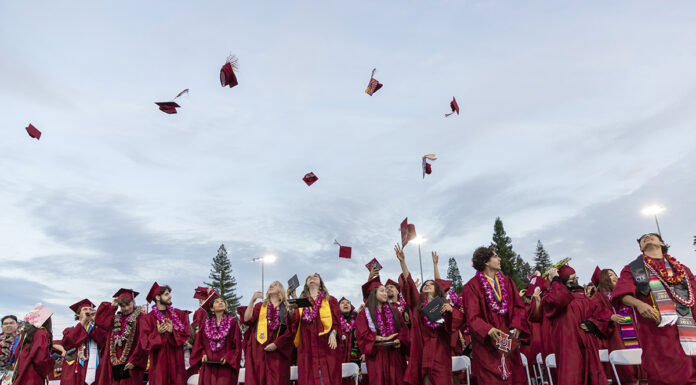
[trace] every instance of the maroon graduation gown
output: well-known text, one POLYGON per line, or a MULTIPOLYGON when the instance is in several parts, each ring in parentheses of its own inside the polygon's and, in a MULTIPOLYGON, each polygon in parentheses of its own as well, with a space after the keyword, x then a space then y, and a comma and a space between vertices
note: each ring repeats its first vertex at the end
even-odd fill
MULTIPOLYGON (((78 322, 76 326, 70 328, 66 328, 63 332, 62 345, 66 351, 75 348, 79 349, 85 345, 84 349, 90 338, 97 344, 99 355, 103 352, 106 340, 106 332, 95 323, 91 330, 87 332, 82 324, 78 322)), ((67 360, 63 363, 62 367, 60 385, 84 385, 89 361, 97 357, 89 357, 82 366, 76 353, 74 361, 70 364, 67 360)), ((100 361, 96 369, 95 382, 97 382, 104 367, 100 361)))
MULTIPOLYGON (((641 316, 637 313, 636 328, 639 342, 642 349, 642 365, 647 373, 649 385, 677 385, 696 384, 696 356, 687 356, 680 345, 677 326, 673 325, 658 327, 654 321, 641 316)), ((613 292, 613 306, 620 306, 622 297, 628 294, 652 306, 651 297, 642 295, 637 289, 629 265, 625 265, 621 273, 613 292)), ((691 280, 692 287, 696 288, 696 282, 691 271, 685 266, 687 277, 691 280)), ((696 314, 696 304, 692 309, 692 314, 696 314)))
MULTIPOLYGON (((323 385, 340 385, 342 378, 342 365, 339 347, 332 351, 328 344, 330 332, 320 336, 319 333, 324 330, 319 315, 310 323, 304 323, 299 315, 293 321, 292 336, 294 341, 297 330, 301 330, 301 341, 297 349, 298 385, 321 385, 323 380, 323 385)), ((333 296, 329 296, 332 319, 332 325, 331 330, 337 330, 336 342, 340 343, 340 326, 338 317, 341 316, 337 300, 333 296)), ((310 297, 310 302, 315 303, 310 297)))
POLYGON ((214 352, 210 347, 210 339, 206 337, 204 319, 199 326, 199 331, 196 335, 190 359, 192 365, 200 364, 201 368, 199 374, 199 385, 233 385, 237 384, 242 353, 242 348, 241 331, 236 318, 233 318, 229 331, 220 350, 214 352), (206 355, 208 361, 218 361, 225 360, 225 364, 207 364, 202 362, 203 355, 206 355))
MULTIPOLYGON (((406 354, 410 347, 409 338, 410 331, 405 323, 401 314, 398 314, 400 327, 397 338, 402 343, 399 349, 392 347, 375 346, 377 333, 370 330, 366 312, 363 309, 358 315, 356 322, 356 329, 355 333, 361 353, 365 355, 365 360, 370 385, 402 385, 404 382, 404 373, 406 369, 406 354)), ((374 325, 376 329, 378 325, 374 325)))
MULTIPOLYGON (((130 348, 130 352, 125 362, 134 364, 134 368, 130 370, 130 378, 117 381, 113 379, 111 358, 110 355, 110 347, 113 342, 114 328, 114 320, 118 307, 108 302, 102 302, 99 306, 95 318, 96 325, 106 331, 107 338, 100 358, 100 368, 98 380, 98 385, 142 385, 145 370, 147 366, 147 352, 143 350, 140 341, 141 323, 145 314, 141 313, 137 318, 130 348)), ((126 347, 126 341, 120 346, 114 344, 116 358, 120 358, 126 347)), ((122 316, 122 331, 125 329, 127 316, 122 316)))
POLYGON ((545 318, 549 318, 552 328, 551 338, 558 342, 555 353, 556 359, 558 378, 554 383, 560 385, 575 385, 579 384, 596 385, 607 385, 608 381, 598 354, 599 344, 597 338, 594 334, 583 331, 580 327, 581 322, 590 318, 593 313, 592 304, 589 298, 583 293, 572 293, 560 280, 554 280, 542 299, 542 309, 545 318))
POLYGON ((526 320, 529 333, 528 343, 520 346, 520 350, 527 358, 530 365, 536 362, 536 357, 538 353, 541 353, 542 337, 541 323, 538 321, 541 317, 541 309, 539 309, 539 314, 533 315, 536 299, 532 297, 532 302, 529 304, 525 304, 527 311, 526 320))
POLYGON ((409 360, 404 379, 405 384, 418 385, 422 383, 425 376, 429 376, 432 385, 451 385, 452 379, 452 352, 455 347, 452 343, 456 340, 452 334, 457 334, 463 319, 462 313, 454 307, 451 313, 447 312, 443 315, 444 323, 439 327, 434 329, 429 327, 425 322, 421 307, 419 304, 420 294, 410 274, 406 280, 402 273, 399 278, 400 285, 403 289, 402 293, 410 309, 411 321, 410 347, 409 360))
POLYGON ((252 318, 248 321, 244 323, 249 326, 249 335, 245 350, 245 385, 286 385, 289 383, 292 354, 294 348, 293 339, 293 335, 290 327, 293 319, 297 315, 292 311, 286 312, 285 323, 286 327, 280 326, 278 330, 274 331, 269 330, 267 341, 263 344, 259 343, 257 339, 257 329, 259 316, 262 303, 256 303, 253 309, 252 318), (273 342, 278 347, 275 351, 267 352, 263 349, 273 342), (280 329, 285 329, 279 335, 280 329))
POLYGON ((526 384, 526 373, 521 363, 520 355, 514 352, 505 358, 506 367, 510 374, 506 380, 502 379, 502 365, 501 354, 495 346, 495 342, 488 336, 489 330, 494 327, 499 329, 504 326, 510 329, 519 329, 522 337, 529 333, 525 319, 527 314, 524 305, 512 280, 504 275, 504 284, 508 293, 508 311, 502 316, 492 311, 486 297, 484 289, 480 282, 478 277, 475 276, 464 285, 462 296, 464 301, 467 319, 472 339, 472 365, 472 374, 480 384, 526 384))
MULTIPOLYGON (((147 314, 142 317, 141 326, 140 342, 143 349, 149 351, 149 355, 150 365, 148 373, 148 381, 149 385, 185 385, 187 381, 185 377, 185 370, 184 351, 183 347, 189 336, 189 325, 188 314, 181 310, 172 308, 173 311, 184 326, 183 331, 178 331, 174 328, 172 333, 168 333, 160 334, 157 329, 157 319, 153 311, 147 314)), ((165 318, 169 318, 169 314, 166 314, 165 318)))
POLYGON ((16 364, 14 385, 44 385, 47 377, 51 374, 54 366, 54 360, 50 357, 49 334, 44 328, 35 331, 31 346, 24 345, 21 340, 19 345, 15 352, 15 360, 16 364))

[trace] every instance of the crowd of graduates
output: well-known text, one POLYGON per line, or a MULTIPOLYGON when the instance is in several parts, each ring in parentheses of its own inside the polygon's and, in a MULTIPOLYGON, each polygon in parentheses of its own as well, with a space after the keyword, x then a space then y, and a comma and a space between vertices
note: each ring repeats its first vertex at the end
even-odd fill
POLYGON ((517 288, 512 280, 501 272, 501 261, 493 247, 478 247, 471 257, 476 273, 457 293, 449 281, 439 278, 438 254, 432 253, 435 277, 419 284, 410 273, 400 244, 393 249, 402 271, 398 278, 383 281, 375 267, 362 287, 363 304, 332 296, 318 273, 308 276, 299 294, 275 280, 264 293, 254 292, 248 305, 229 313, 225 300, 213 289, 198 286, 193 293, 201 306, 193 313, 172 307, 172 288, 155 282, 146 297, 152 308, 136 305, 137 291, 120 288, 112 300, 96 305, 86 298, 72 305, 77 325, 65 330, 61 341, 52 339, 51 312, 40 304, 25 317, 19 331, 17 316, 3 316, 0 356, 2 384, 33 385, 59 379, 60 384, 137 385, 183 385, 196 379, 200 385, 236 384, 244 367, 244 384, 255 385, 342 385, 342 363, 365 363, 366 373, 360 374, 360 385, 450 385, 464 382, 462 375, 452 372, 452 356, 470 356, 472 384, 527 384, 521 357, 536 363, 536 356, 555 354, 557 366, 550 372, 554 384, 568 385, 616 383, 615 375, 599 357, 599 349, 613 350, 642 348, 641 365, 618 367, 621 384, 643 383, 673 385, 696 384, 696 326, 694 322, 694 276, 690 270, 670 255, 660 235, 651 233, 639 237, 640 255, 618 272, 597 268, 588 287, 580 286, 574 270, 565 260, 546 272, 535 272, 527 288, 517 288), (291 366, 297 366, 297 379, 291 379, 291 366))

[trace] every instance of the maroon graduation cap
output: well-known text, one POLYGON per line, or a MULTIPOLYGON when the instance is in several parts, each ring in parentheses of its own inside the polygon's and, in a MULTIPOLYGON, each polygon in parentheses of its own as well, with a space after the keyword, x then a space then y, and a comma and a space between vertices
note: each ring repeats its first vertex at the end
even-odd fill
POLYGON ((225 63, 222 67, 220 71, 220 80, 222 87, 228 86, 231 88, 238 85, 237 78, 234 71, 238 69, 238 60, 235 55, 230 55, 227 59, 225 63))
POLYGON ((39 140, 42 134, 42 133, 31 124, 29 124, 26 128, 26 130, 30 137, 34 138, 38 140, 39 140))
POLYGON ((601 270, 598 265, 596 267, 591 278, 591 282, 593 283, 595 287, 598 287, 601 270))
POLYGON ((445 114, 445 117, 448 117, 456 112, 457 115, 459 115, 459 107, 458 105, 455 97, 454 96, 452 100, 450 103, 451 113, 445 114))
POLYGON ((507 328, 503 327, 499 327, 499 330, 502 332, 499 339, 495 341, 495 346, 498 351, 503 355, 507 357, 519 346, 519 340, 515 338, 511 332, 507 328))
POLYGON ((430 175, 432 172, 431 162, 437 160, 436 155, 434 154, 427 154, 422 157, 422 173, 423 179, 426 174, 430 175))
POLYGON ((310 186, 318 180, 318 177, 312 172, 310 172, 306 174, 305 175, 302 179, 307 185, 308 186, 310 186))
POLYGON ((335 244, 339 246, 339 258, 343 258, 350 259, 351 257, 352 248, 347 246, 344 246, 340 245, 335 239, 334 244, 335 244))
POLYGON ((380 270, 382 269, 382 265, 380 264, 376 258, 374 258, 364 266, 370 271, 374 268, 378 269, 376 270, 380 270))
POLYGON ((155 102, 159 107, 160 110, 168 114, 176 114, 178 111, 175 109, 182 107, 174 101, 176 99, 184 94, 189 92, 189 89, 185 89, 179 93, 172 101, 166 102, 155 102))
POLYGON ((84 299, 77 302, 69 307, 74 313, 79 314, 80 310, 84 307, 93 308, 96 306, 88 299, 84 299))
POLYGON ((371 74, 371 78, 365 91, 367 94, 371 96, 376 92, 383 87, 383 84, 382 84, 374 78, 374 75, 376 71, 376 67, 375 69, 373 69, 371 74))
POLYGON ((413 239, 417 236, 416 234, 415 225, 411 224, 408 224, 407 220, 407 216, 400 225, 400 229, 402 241, 402 247, 405 247, 408 242, 413 239))

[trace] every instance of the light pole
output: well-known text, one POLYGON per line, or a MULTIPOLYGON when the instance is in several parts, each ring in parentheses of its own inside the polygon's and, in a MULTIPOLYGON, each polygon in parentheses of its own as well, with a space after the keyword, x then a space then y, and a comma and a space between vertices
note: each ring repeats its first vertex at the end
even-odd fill
POLYGON ((641 211, 641 213, 645 215, 653 215, 656 223, 658 233, 661 238, 661 231, 660 229, 658 220, 657 215, 665 210, 665 208, 659 205, 653 205, 645 207, 641 211))
POLYGON ((426 241, 426 239, 419 235, 417 237, 413 239, 413 242, 418 244, 419 260, 420 265, 420 269, 421 283, 424 283, 423 276, 422 260, 421 253, 421 244, 426 241))
POLYGON ((261 263, 261 293, 264 293, 264 265, 267 261, 267 263, 271 263, 275 262, 276 258, 274 255, 267 255, 263 257, 254 258, 253 257, 252 262, 260 261, 261 263))

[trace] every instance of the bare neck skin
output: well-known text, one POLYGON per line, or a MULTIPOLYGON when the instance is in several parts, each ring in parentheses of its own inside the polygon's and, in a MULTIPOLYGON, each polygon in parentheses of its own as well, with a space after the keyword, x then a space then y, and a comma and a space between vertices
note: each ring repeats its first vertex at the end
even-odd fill
POLYGON ((647 244, 643 252, 647 256, 654 259, 662 259, 663 257, 662 250, 660 246, 651 244, 647 244))

